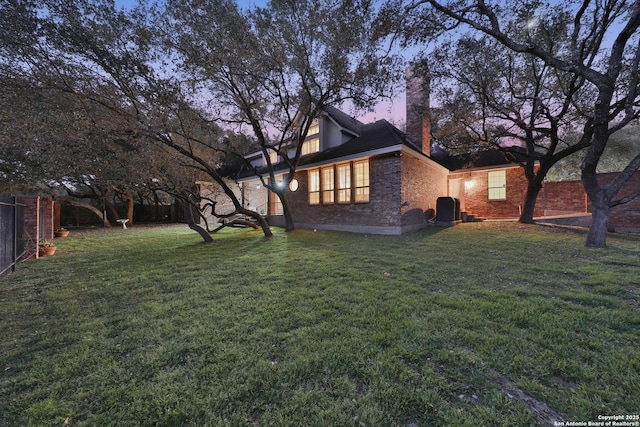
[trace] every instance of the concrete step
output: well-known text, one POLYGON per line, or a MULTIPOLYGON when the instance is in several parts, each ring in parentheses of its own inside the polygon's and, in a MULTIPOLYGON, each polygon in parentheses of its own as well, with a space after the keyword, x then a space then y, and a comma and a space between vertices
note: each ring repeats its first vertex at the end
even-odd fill
POLYGON ((461 217, 463 222, 482 222, 483 220, 482 218, 478 217, 474 214, 472 214, 468 212, 461 212, 461 217))

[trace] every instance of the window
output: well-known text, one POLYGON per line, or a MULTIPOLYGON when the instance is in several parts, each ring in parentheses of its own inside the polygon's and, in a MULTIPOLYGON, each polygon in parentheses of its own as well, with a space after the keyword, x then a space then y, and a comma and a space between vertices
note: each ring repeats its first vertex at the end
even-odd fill
MULTIPOLYGON (((270 215, 283 215, 283 208, 281 200, 275 192, 269 192, 269 196, 271 199, 271 208, 270 215)), ((279 188, 283 186, 283 176, 276 176, 276 184, 279 188)))
POLYGON ((320 204, 320 170, 316 169, 309 171, 308 175, 309 183, 309 204, 320 204))
POLYGON ((309 204, 327 204, 340 203, 344 204, 353 202, 358 203, 365 203, 370 201, 370 168, 368 160, 362 160, 353 162, 323 167, 309 171, 309 204))
POLYGON ((506 200, 506 171, 502 170, 500 171, 496 171, 488 172, 488 200, 506 200))
POLYGON ((363 161, 358 161, 354 163, 355 192, 355 202, 369 202, 369 163, 367 159, 363 161))
POLYGON ((270 150, 269 151, 269 156, 271 164, 274 165, 278 163, 279 159, 278 153, 276 151, 270 150))
POLYGON ((307 137, 303 144, 301 151, 301 155, 305 155, 318 152, 320 151, 320 142, 319 133, 320 129, 318 120, 314 119, 311 124, 309 128, 307 133, 307 137))
POLYGON ((338 182, 338 203, 347 203, 351 201, 351 171, 350 164, 349 163, 345 164, 337 165, 338 182))
POLYGON ((319 133, 319 123, 317 119, 316 119, 312 121, 312 122, 307 133, 307 136, 311 136, 319 133))
POLYGON ((323 203, 328 204, 335 202, 335 194, 334 189, 335 185, 334 178, 334 170, 333 166, 329 167, 322 168, 322 199, 323 203))
POLYGON ((320 142, 319 137, 315 137, 304 141, 301 152, 301 155, 311 154, 312 153, 319 152, 320 150, 320 142))

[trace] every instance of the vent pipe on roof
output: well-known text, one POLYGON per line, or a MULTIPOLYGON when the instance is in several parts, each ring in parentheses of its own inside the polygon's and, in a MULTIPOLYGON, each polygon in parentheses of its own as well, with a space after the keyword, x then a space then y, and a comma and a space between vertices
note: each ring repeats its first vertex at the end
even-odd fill
POLYGON ((431 123, 429 111, 430 107, 429 99, 430 95, 430 74, 428 66, 425 60, 412 63, 412 65, 406 69, 406 131, 408 139, 423 151, 426 155, 431 155, 431 123))

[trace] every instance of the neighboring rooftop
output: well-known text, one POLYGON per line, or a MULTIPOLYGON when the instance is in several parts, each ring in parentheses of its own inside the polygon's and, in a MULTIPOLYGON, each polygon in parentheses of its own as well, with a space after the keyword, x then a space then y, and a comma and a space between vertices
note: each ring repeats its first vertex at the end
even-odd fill
MULTIPOLYGON (((488 149, 459 154, 451 154, 444 150, 438 150, 438 153, 431 156, 437 162, 451 171, 474 168, 484 168, 493 166, 497 166, 514 163, 507 158, 507 154, 498 150, 488 149)), ((509 155, 514 156, 516 161, 525 161, 524 153, 510 152, 509 155)))

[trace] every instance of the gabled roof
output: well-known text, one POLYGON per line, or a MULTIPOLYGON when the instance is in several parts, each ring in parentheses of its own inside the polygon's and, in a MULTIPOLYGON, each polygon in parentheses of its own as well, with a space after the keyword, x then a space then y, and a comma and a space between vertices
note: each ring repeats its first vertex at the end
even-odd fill
POLYGON ((333 160, 396 146, 404 144, 416 149, 418 149, 408 142, 403 133, 387 121, 383 119, 367 125, 362 126, 361 136, 352 139, 339 146, 328 149, 321 152, 308 155, 301 158, 300 166, 328 162, 333 160))
POLYGON ((330 106, 324 106, 322 109, 337 125, 355 135, 359 135, 362 133, 362 129, 365 125, 361 122, 338 109, 334 107, 330 106))
MULTIPOLYGON (((327 149, 323 151, 302 156, 298 165, 298 169, 315 165, 326 164, 371 153, 380 153, 386 150, 398 150, 403 145, 417 152, 422 151, 407 140, 405 134, 386 120, 382 119, 370 124, 363 124, 341 112, 340 120, 348 119, 353 130, 359 124, 359 136, 349 140, 341 145, 327 149)), ((283 161, 274 166, 274 171, 279 172, 288 170, 287 164, 283 161)), ((240 173, 240 178, 247 178, 254 175, 253 171, 246 170, 240 173)), ((268 174, 268 166, 262 166, 257 169, 258 174, 268 174)))

